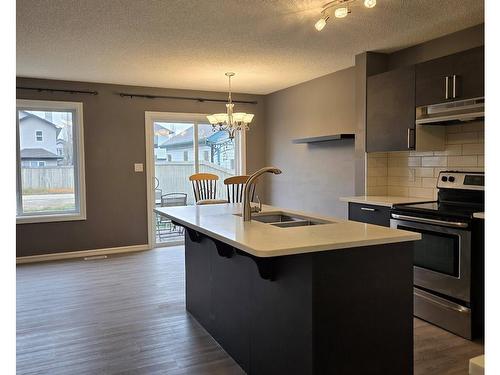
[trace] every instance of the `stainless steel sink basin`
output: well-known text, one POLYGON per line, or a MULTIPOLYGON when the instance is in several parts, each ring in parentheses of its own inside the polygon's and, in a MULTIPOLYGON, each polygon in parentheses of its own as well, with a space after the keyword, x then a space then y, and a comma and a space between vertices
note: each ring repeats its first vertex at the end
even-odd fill
POLYGON ((275 223, 271 223, 271 225, 282 228, 295 227, 308 226, 315 225, 324 224, 324 222, 315 222, 308 220, 298 220, 296 221, 285 222, 275 223))
MULTIPOLYGON (((286 212, 266 212, 264 213, 256 213, 252 214, 252 220, 282 228, 296 227, 305 226, 325 224, 334 223, 331 221, 309 217, 286 212)), ((235 215, 241 216, 241 214, 237 214, 235 215)))
POLYGON ((263 213, 265 214, 256 214, 252 215, 252 220, 253 220, 265 223, 271 223, 290 222, 300 220, 299 218, 284 214, 274 214, 276 213, 267 214, 263 213))

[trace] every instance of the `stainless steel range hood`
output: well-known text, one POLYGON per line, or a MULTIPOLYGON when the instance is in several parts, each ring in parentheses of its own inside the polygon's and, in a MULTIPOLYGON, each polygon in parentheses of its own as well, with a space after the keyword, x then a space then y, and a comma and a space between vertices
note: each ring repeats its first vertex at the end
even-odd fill
POLYGON ((471 99, 417 107, 416 110, 416 125, 446 125, 455 124, 463 122, 484 119, 484 97, 471 99))

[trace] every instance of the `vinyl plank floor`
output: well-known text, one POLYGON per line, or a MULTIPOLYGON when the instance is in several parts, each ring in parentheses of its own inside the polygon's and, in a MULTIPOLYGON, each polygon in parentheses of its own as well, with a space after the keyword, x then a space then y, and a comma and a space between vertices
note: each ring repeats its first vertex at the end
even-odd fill
MULTIPOLYGON (((22 375, 35 374, 103 374, 236 375, 245 373, 185 310, 184 289, 184 256, 182 247, 171 247, 89 261, 76 260, 17 265, 17 373, 22 375)), ((484 352, 482 343, 467 341, 415 318, 415 375, 467 374, 468 359, 484 352)))

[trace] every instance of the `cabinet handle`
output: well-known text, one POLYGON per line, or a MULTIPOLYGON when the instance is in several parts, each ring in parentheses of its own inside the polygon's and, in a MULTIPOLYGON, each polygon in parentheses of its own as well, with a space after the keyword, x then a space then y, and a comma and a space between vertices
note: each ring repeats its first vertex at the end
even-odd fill
POLYGON ((361 207, 360 209, 363 211, 368 211, 373 212, 377 211, 377 209, 366 207, 361 207))
POLYGON ((410 150, 414 149, 414 142, 412 142, 412 133, 413 129, 409 128, 407 130, 407 148, 410 150))
POLYGON ((445 98, 446 100, 449 99, 449 76, 446 76, 445 79, 445 98))
POLYGON ((456 92, 457 75, 453 75, 452 78, 452 82, 453 86, 452 91, 452 98, 456 98, 457 97, 456 92))

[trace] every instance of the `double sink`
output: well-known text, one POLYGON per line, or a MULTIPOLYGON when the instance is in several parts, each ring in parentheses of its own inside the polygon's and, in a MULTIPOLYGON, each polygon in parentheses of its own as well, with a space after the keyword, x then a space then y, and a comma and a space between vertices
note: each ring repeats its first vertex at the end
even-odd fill
MULTIPOLYGON (((296 227, 316 225, 327 224, 334 222, 321 219, 314 218, 280 211, 279 212, 252 213, 252 220, 282 228, 296 227)), ((241 213, 236 215, 241 216, 241 213)))

